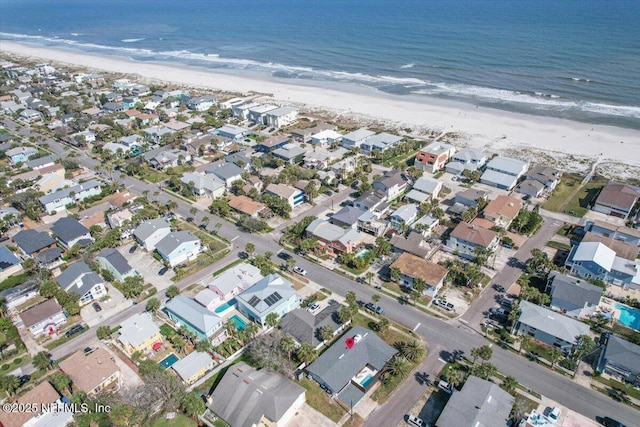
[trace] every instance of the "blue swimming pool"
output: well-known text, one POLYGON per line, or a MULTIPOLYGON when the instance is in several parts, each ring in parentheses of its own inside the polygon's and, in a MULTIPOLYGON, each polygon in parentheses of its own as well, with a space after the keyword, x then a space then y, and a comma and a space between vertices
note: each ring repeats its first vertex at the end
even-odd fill
POLYGON ((618 320, 620 323, 628 327, 637 331, 640 331, 640 310, 636 309, 620 303, 616 303, 615 306, 620 312, 618 320))
POLYGON ((361 384, 364 388, 368 387, 375 378, 375 376, 371 375, 370 375, 362 381, 361 384))
POLYGON ((237 330, 240 331, 244 330, 246 327, 246 322, 241 318, 237 315, 234 315, 229 318, 229 322, 233 322, 235 325, 237 330))
POLYGON ((216 314, 219 314, 224 312, 236 304, 236 300, 237 299, 233 298, 228 301, 224 303, 219 306, 214 310, 216 314))
POLYGON ((159 362, 159 365, 166 369, 170 368, 172 365, 176 363, 179 359, 174 353, 169 354, 169 355, 159 362))
POLYGON ((370 251, 367 249, 363 249, 363 250, 359 252, 356 256, 358 258, 362 258, 367 255, 367 253, 370 251))

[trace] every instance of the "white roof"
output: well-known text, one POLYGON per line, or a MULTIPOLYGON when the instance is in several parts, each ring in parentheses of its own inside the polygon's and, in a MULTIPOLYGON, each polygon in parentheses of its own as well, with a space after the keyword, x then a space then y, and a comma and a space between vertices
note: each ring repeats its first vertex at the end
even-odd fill
POLYGON ((573 256, 573 261, 592 261, 604 268, 609 272, 611 271, 616 257, 616 255, 614 251, 602 243, 598 242, 581 242, 578 246, 573 256))
POLYGON ((313 135, 312 136, 313 139, 337 139, 342 138, 342 134, 339 133, 333 130, 328 129, 317 133, 313 135))
POLYGON ((209 288, 216 288, 225 294, 230 292, 237 287, 244 289, 246 289, 256 283, 264 277, 260 273, 260 269, 247 263, 241 263, 223 273, 208 284, 209 288))
POLYGON ((194 351, 182 359, 179 360, 171 366, 176 373, 185 381, 190 379, 200 371, 207 368, 211 367, 214 361, 208 353, 194 351))
POLYGON ((127 343, 134 347, 138 347, 154 336, 159 333, 159 327, 153 322, 150 313, 140 313, 134 315, 122 322, 120 332, 119 342, 127 343))
POLYGON ((375 133, 365 128, 362 128, 344 135, 343 139, 353 141, 358 141, 363 140, 372 136, 376 134, 375 133))

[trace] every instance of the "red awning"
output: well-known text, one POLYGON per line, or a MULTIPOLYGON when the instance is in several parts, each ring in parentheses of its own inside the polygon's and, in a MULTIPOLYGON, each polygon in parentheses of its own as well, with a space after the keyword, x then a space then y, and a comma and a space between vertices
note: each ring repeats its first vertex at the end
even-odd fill
POLYGON ((161 342, 157 342, 153 344, 152 348, 154 351, 160 349, 162 347, 162 343, 161 342))

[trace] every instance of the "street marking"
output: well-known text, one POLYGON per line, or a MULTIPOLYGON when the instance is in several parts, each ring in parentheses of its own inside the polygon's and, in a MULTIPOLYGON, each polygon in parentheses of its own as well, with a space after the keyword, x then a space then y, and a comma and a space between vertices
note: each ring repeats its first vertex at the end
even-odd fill
POLYGON ((239 236, 235 236, 235 237, 231 239, 232 242, 236 240, 238 237, 239 239, 239 236))
POLYGON ((284 249, 280 248, 282 249, 280 249, 275 253, 277 254, 281 253, 284 249))
POLYGON ((459 322, 466 324, 468 324, 468 321, 467 321, 463 319, 459 319, 458 318, 459 322))
POLYGON ((447 362, 441 358, 438 358, 438 362, 439 361, 442 363, 446 364, 447 362))
POLYGON ((421 324, 420 321, 413 329, 414 333, 416 331, 421 324))

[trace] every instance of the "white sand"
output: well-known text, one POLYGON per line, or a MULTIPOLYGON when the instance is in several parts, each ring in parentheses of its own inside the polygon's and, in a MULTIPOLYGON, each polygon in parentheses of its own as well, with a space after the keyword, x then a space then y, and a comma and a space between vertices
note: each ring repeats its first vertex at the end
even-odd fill
POLYGON ((0 50, 5 52, 117 73, 136 74, 144 78, 197 87, 204 87, 223 91, 247 93, 252 91, 272 94, 275 99, 284 103, 304 104, 347 114, 355 114, 390 122, 403 127, 421 127, 460 132, 467 135, 467 143, 494 152, 506 151, 512 154, 520 152, 524 157, 533 152, 547 152, 552 158, 572 156, 598 158, 603 163, 619 163, 640 167, 640 132, 636 130, 588 124, 561 119, 534 116, 508 112, 459 103, 448 103, 436 100, 389 95, 373 90, 345 91, 322 87, 283 83, 274 79, 242 77, 195 68, 161 65, 59 49, 37 47, 1 41, 0 50))

